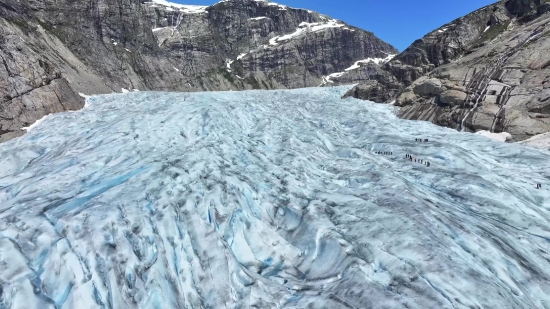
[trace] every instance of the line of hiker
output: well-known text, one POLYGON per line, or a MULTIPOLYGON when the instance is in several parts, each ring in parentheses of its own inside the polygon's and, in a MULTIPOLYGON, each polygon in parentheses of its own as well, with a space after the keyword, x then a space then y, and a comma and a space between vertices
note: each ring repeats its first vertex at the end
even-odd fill
POLYGON ((426 139, 421 139, 417 138, 416 137, 415 142, 427 142, 430 140, 426 139))
POLYGON ((383 155, 393 155, 393 152, 389 152, 377 151, 376 154, 383 155))
POLYGON ((541 189, 542 188, 542 184, 538 183, 536 185, 536 189, 541 189))
POLYGON ((406 158, 410 160, 409 161, 422 164, 427 166, 428 168, 431 165, 429 161, 424 160, 415 158, 410 155, 411 154, 406 154, 406 158))

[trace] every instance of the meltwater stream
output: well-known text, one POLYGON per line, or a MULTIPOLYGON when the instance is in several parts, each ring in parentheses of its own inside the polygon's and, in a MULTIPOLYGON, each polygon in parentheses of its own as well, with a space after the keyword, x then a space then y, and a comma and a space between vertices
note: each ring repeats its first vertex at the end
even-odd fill
POLYGON ((76 112, 51 115, 27 135, 0 145, 0 308, 518 308, 550 308, 550 152, 517 145, 494 142, 481 136, 438 127, 429 123, 399 120, 390 106, 339 97, 348 89, 339 87, 282 91, 259 91, 185 94, 148 92, 91 97, 87 108, 76 112), (406 154, 432 163, 430 167, 406 160, 406 154), (535 183, 543 183, 542 190, 535 189, 535 183), (414 142, 417 137, 430 142, 414 142), (393 155, 378 155, 379 150, 393 155))

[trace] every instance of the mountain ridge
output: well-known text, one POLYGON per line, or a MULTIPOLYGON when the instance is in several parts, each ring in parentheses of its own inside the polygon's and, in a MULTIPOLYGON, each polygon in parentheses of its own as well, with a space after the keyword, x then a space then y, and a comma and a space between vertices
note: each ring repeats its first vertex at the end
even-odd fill
POLYGON ((163 1, 148 1, 134 0, 80 1, 58 0, 54 4, 47 0, 24 2, 6 0, 0 7, 0 54, 6 65, 0 67, 0 107, 0 141, 22 134, 20 129, 51 112, 82 108, 84 102, 79 93, 87 95, 136 90, 193 91, 261 89, 280 89, 318 86, 326 75, 346 69, 359 60, 369 58, 382 58, 398 53, 396 49, 368 32, 310 10, 296 9, 265 1, 247 0, 222 1, 208 7, 179 5, 163 1), (59 79, 54 90, 44 86, 55 78, 59 79))
POLYGON ((82 108, 84 95, 139 90, 188 91, 275 89, 358 84, 345 95, 377 102, 396 102, 402 118, 431 121, 436 124, 466 131, 508 132, 512 141, 519 141, 550 131, 550 115, 548 55, 540 52, 550 46, 548 31, 550 3, 542 0, 503 0, 479 9, 428 33, 401 53, 369 32, 307 9, 298 9, 262 0, 224 0, 209 6, 180 5, 161 0, 57 1, 55 7, 47 0, 24 2, 6 0, 0 7, 0 54, 3 64, 0 69, 0 142, 22 134, 22 129, 48 113, 82 108))

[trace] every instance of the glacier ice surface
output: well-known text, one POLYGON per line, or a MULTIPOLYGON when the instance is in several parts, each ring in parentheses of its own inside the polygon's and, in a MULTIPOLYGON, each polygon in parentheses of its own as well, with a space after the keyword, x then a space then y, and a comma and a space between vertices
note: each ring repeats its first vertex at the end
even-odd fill
POLYGON ((520 145, 501 143, 476 135, 433 126, 429 123, 397 119, 394 107, 351 99, 340 100, 347 87, 290 90, 201 93, 170 93, 144 92, 91 96, 84 110, 51 115, 22 137, 0 145, 0 308, 549 308, 550 304, 550 198, 547 184, 550 174, 550 152, 520 145), (430 167, 405 160, 406 154, 432 162, 430 167), (429 142, 415 142, 415 138, 428 138, 429 142), (536 191, 534 183, 543 183, 543 188, 536 191), (393 155, 376 155, 379 150, 393 155))

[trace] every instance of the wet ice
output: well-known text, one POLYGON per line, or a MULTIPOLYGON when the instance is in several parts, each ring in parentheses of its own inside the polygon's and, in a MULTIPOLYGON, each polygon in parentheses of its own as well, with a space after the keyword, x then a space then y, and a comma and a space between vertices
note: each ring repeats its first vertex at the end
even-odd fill
POLYGON ((347 88, 181 94, 145 92, 90 97, 84 110, 50 116, 23 137, 0 145, 0 308, 305 308, 548 308, 550 299, 549 217, 550 197, 545 184, 550 176, 550 152, 493 141, 478 135, 458 132, 424 123, 397 119, 391 106, 340 98, 347 88), (406 154, 431 162, 431 167, 409 162, 406 154), (535 190, 535 183, 543 183, 543 189, 535 190), (417 137, 430 142, 414 142, 417 137), (378 156, 377 151, 392 153, 378 156))

